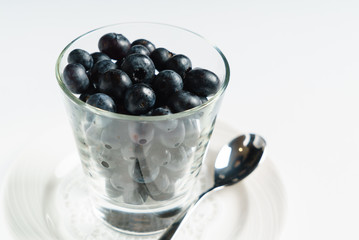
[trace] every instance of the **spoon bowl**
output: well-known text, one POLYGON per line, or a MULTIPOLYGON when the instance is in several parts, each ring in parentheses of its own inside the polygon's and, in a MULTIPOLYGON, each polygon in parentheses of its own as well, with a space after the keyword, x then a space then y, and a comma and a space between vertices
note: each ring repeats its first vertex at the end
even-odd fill
POLYGON ((265 149, 266 143, 264 139, 260 136, 255 134, 248 134, 244 135, 241 135, 235 138, 227 145, 223 146, 218 155, 215 164, 215 181, 214 188, 226 185, 231 185, 240 181, 251 173, 257 166, 261 159, 265 149))
POLYGON ((255 170, 263 156, 266 146, 266 141, 261 136, 251 133, 249 134, 244 134, 237 137, 232 140, 226 145, 222 147, 216 159, 214 168, 214 185, 199 196, 187 209, 182 212, 174 222, 164 233, 158 240, 168 240, 172 238, 181 224, 189 215, 189 209, 193 211, 200 199, 201 199, 210 192, 214 190, 218 190, 226 186, 229 186, 239 182, 242 180, 255 170))

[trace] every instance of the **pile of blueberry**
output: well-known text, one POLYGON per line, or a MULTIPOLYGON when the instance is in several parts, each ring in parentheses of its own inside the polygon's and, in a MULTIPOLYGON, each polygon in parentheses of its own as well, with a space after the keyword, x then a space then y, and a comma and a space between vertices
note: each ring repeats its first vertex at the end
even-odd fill
POLYGON ((156 48, 154 44, 145 39, 140 39, 130 42, 123 34, 113 33, 107 33, 100 38, 98 42, 99 52, 90 53, 81 49, 75 49, 68 54, 68 63, 63 72, 63 82, 72 93, 79 94, 80 99, 91 105, 108 111, 132 115, 165 115, 184 111, 200 105, 219 90, 220 79, 211 71, 200 68, 192 68, 191 60, 183 54, 175 54, 164 48, 156 48))
MULTIPOLYGON (((73 118, 75 128, 79 127, 78 135, 83 148, 83 162, 87 165, 88 173, 96 183, 100 178, 106 183, 98 188, 112 199, 119 199, 128 204, 145 204, 148 200, 161 201, 168 200, 184 191, 188 182, 187 178, 198 164, 197 161, 208 140, 210 129, 213 119, 203 119, 200 115, 152 122, 142 122, 108 119, 88 112, 82 120, 77 113, 73 118)), ((65 67, 63 73, 63 82, 70 91, 78 96, 83 101, 95 107, 112 112, 131 115, 154 116, 171 114, 184 111, 200 105, 205 102, 218 91, 221 82, 214 72, 201 68, 192 68, 192 62, 188 57, 182 54, 175 54, 164 48, 156 48, 154 44, 145 39, 140 39, 130 42, 123 34, 107 33, 100 38, 98 42, 99 51, 91 54, 81 49, 75 49, 70 52, 67 59, 68 63, 65 67)))

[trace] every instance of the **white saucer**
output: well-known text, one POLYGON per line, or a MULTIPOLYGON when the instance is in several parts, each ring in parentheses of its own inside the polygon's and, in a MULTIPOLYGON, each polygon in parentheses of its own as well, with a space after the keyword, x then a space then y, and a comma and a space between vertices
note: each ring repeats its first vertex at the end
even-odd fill
MULTIPOLYGON (((11 169, 5 183, 2 193, 3 203, 0 207, 0 213, 4 214, 5 219, 13 239, 20 240, 46 239, 69 240, 93 240, 97 239, 106 240, 133 240, 137 239, 150 240, 158 239, 158 236, 149 236, 137 237, 125 235, 112 230, 104 225, 101 221, 94 217, 89 200, 86 196, 86 189, 76 153, 75 144, 69 128, 65 127, 61 129, 47 129, 48 133, 34 138, 31 144, 25 147, 11 169)), ((283 185, 272 161, 267 156, 256 170, 248 177, 239 184, 222 190, 205 198, 179 233, 176 239, 197 240, 238 240, 242 239, 261 240, 271 240, 278 239, 284 222, 286 205, 286 200, 283 185)), ((221 146, 240 132, 222 122, 218 122, 211 141, 205 163, 200 174, 199 188, 204 189, 211 184, 214 160, 221 146)))

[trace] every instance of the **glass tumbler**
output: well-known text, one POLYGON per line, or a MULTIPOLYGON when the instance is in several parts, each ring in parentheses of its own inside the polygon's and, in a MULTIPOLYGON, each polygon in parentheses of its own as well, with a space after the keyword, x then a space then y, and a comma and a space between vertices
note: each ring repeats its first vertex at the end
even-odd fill
POLYGON ((99 28, 84 34, 69 43, 61 53, 56 64, 56 77, 63 94, 66 110, 72 127, 84 174, 88 183, 88 189, 94 208, 95 215, 105 222, 108 226, 125 233, 137 235, 145 235, 158 233, 171 224, 182 210, 186 209, 195 197, 194 188, 197 176, 200 170, 215 123, 220 104, 229 81, 229 66, 227 60, 220 50, 205 39, 197 34, 182 28, 159 23, 122 23, 99 28), (73 49, 83 49, 90 53, 99 51, 97 46, 101 36, 111 32, 123 34, 131 42, 137 39, 147 39, 158 47, 163 47, 174 53, 183 54, 190 58, 193 68, 198 67, 207 69, 215 73, 221 81, 219 91, 201 105, 185 111, 168 115, 158 116, 136 116, 110 112, 99 109, 85 103, 67 89, 63 81, 63 71, 67 63, 67 57, 73 49))

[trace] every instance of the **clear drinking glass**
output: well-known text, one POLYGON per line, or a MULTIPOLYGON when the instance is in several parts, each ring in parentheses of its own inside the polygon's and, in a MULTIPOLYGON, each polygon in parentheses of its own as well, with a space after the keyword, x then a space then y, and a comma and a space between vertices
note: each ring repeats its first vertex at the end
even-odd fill
POLYGON ((56 77, 63 94, 66 108, 76 141, 84 173, 85 173, 96 215, 112 228, 126 233, 139 235, 158 233, 172 223, 178 214, 189 205, 195 196, 193 188, 208 146, 222 98, 229 81, 229 66, 227 60, 219 49, 197 34, 181 28, 164 24, 150 23, 124 23, 99 28, 82 35, 67 45, 58 58, 56 65, 56 77), (201 67, 215 72, 221 81, 221 86, 218 92, 202 105, 183 112, 162 116, 136 116, 113 113, 99 109, 85 103, 67 89, 63 82, 62 72, 67 63, 67 56, 73 49, 80 48, 90 53, 99 51, 97 47, 99 38, 109 32, 121 33, 131 41, 142 38, 149 40, 158 47, 165 47, 171 52, 184 54, 191 59, 193 67, 201 67))

